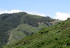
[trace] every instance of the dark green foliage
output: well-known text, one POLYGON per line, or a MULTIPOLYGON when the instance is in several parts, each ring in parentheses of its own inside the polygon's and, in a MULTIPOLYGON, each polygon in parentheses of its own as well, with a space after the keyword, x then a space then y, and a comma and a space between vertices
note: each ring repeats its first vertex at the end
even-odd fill
POLYGON ((24 23, 26 23, 34 27, 35 27, 39 26, 37 20, 34 18, 30 16, 25 16, 24 23))
POLYGON ((25 39, 20 40, 15 44, 5 46, 5 48, 70 48, 70 20, 65 20, 67 21, 64 21, 56 25, 46 28, 44 28, 40 31, 34 34, 24 38, 25 39))
MULTIPOLYGON (((8 42, 9 38, 12 34, 17 34, 17 36, 16 35, 13 35, 11 38, 13 38, 17 40, 21 39, 21 35, 23 35, 24 36, 25 35, 25 36, 31 35, 31 34, 34 34, 34 32, 36 32, 37 30, 40 30, 41 28, 43 28, 43 27, 40 27, 40 24, 42 24, 44 26, 44 25, 47 25, 44 27, 51 26, 53 24, 49 25, 49 22, 54 22, 56 20, 49 17, 42 17, 37 15, 30 15, 30 14, 28 14, 26 12, 13 13, 13 14, 2 14, 0 15, 0 46, 5 45, 8 42), (28 29, 26 28, 25 30, 25 27, 22 26, 22 27, 17 28, 17 27, 25 24, 25 25, 28 25, 29 27, 33 27, 28 29), (30 29, 32 29, 38 27, 39 29, 36 30, 36 29, 34 29, 35 31, 33 31, 32 30, 30 31, 30 29), (16 31, 14 31, 15 28, 17 28, 16 30, 19 31, 17 33, 15 33, 16 31), (18 36, 18 34, 20 33, 21 35, 18 36), (17 37, 19 37, 18 39, 17 37), (47 24, 46 24, 47 21, 47 24), (9 30, 12 30, 12 31, 9 30), (21 28, 23 28, 21 29, 21 28), (24 33, 22 34, 22 33, 24 33), (44 25, 43 24, 44 24, 44 25), (40 27, 40 28, 39 28, 40 27), (12 31, 13 31, 13 32, 12 31), (19 32, 19 33, 18 33, 19 32), (20 32, 21 32, 21 33, 20 32), (17 34, 18 33, 18 34, 17 34)), ((10 39, 13 40, 13 39, 10 39)))
POLYGON ((8 40, 10 33, 9 35, 10 31, 9 33, 8 31, 17 27, 20 23, 19 20, 20 22, 20 16, 16 14, 1 14, 0 17, 0 43, 2 44, 4 44, 8 42, 8 40), (1 43, 1 42, 2 42, 3 43, 1 43))
POLYGON ((66 19, 69 20, 70 20, 70 18, 66 19))

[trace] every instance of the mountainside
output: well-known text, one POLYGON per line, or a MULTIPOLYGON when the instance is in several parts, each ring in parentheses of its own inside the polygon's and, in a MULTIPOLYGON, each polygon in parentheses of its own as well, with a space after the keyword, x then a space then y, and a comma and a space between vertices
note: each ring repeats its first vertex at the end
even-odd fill
POLYGON ((43 17, 38 15, 34 15, 28 14, 25 12, 18 12, 20 13, 6 14, 1 14, 0 17, 0 47, 2 47, 2 45, 9 44, 13 44, 19 40, 20 40, 25 37, 29 35, 34 34, 36 32, 37 32, 42 29, 42 28, 51 26, 57 23, 57 20, 53 19, 49 17, 43 17))
POLYGON ((70 48, 70 18, 68 18, 68 20, 61 22, 53 26, 46 28, 41 29, 40 31, 34 34, 24 38, 25 39, 20 40, 15 44, 10 45, 6 45, 5 48, 70 48))

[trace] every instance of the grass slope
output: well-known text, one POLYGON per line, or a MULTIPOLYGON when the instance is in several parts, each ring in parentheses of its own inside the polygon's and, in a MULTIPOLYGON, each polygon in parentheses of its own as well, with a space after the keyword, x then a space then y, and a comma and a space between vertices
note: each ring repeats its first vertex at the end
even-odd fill
POLYGON ((8 45, 7 45, 3 48, 70 48, 70 19, 67 20, 62 22, 57 24, 57 25, 47 28, 43 28, 42 30, 38 32, 23 39, 18 41, 16 44, 8 45))
POLYGON ((39 24, 39 27, 33 27, 27 24, 24 24, 20 25, 16 28, 12 30, 8 31, 11 32, 9 38, 9 40, 7 44, 13 44, 19 40, 31 34, 35 34, 34 33, 39 31, 40 30, 42 29, 40 28, 48 27, 44 24, 39 24))

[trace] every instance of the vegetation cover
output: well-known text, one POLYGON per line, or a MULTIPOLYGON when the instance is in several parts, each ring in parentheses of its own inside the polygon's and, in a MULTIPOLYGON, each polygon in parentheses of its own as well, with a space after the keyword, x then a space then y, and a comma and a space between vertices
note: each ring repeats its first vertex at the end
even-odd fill
POLYGON ((0 16, 0 48, 2 48, 3 45, 8 44, 13 44, 17 42, 17 41, 22 39, 26 37, 27 36, 34 34, 34 33, 39 31, 40 30, 45 27, 48 27, 54 25, 57 21, 56 20, 51 18, 47 16, 48 17, 44 17, 42 16, 29 14, 25 12, 18 12, 20 13, 6 14, 8 13, 2 14, 0 16))
POLYGON ((41 29, 40 31, 36 33, 24 38, 25 39, 20 40, 14 44, 10 45, 6 45, 5 48, 70 48, 70 18, 69 18, 65 21, 63 21, 53 26, 46 28, 41 29))

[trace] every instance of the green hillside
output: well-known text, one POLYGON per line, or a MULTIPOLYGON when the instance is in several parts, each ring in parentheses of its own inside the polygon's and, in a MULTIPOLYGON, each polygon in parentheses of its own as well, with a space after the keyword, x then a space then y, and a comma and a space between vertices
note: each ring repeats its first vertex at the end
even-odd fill
POLYGON ((5 48, 70 48, 70 18, 67 19, 69 20, 63 21, 61 22, 56 25, 46 28, 41 29, 40 31, 36 33, 24 38, 25 39, 20 40, 15 44, 10 45, 6 45, 5 48))
POLYGON ((27 36, 34 34, 36 32, 37 32, 42 29, 42 28, 51 26, 55 24, 56 22, 57 24, 57 20, 53 19, 49 17, 45 17, 37 15, 32 15, 25 12, 18 12, 20 13, 6 14, 1 14, 0 17, 0 48, 2 48, 3 45, 8 44, 13 44, 17 42, 18 40, 22 40, 21 39, 26 37, 27 36))

